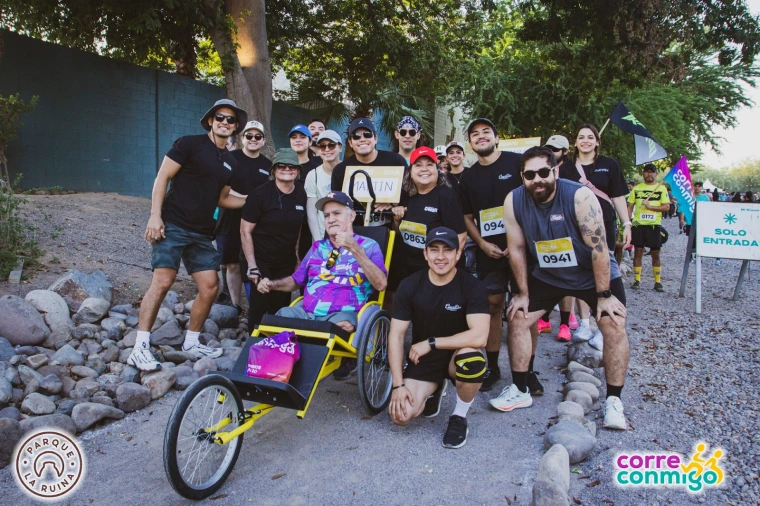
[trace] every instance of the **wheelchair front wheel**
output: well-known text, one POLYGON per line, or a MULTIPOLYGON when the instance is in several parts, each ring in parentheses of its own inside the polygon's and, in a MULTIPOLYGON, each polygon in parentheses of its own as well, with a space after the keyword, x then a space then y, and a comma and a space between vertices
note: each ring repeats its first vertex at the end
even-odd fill
POLYGON ((199 500, 209 496, 219 489, 232 471, 241 450, 243 438, 242 434, 225 445, 221 445, 216 442, 216 435, 222 432, 229 432, 238 427, 239 416, 243 409, 242 400, 234 384, 228 379, 220 375, 210 374, 194 382, 184 393, 177 403, 169 419, 164 440, 164 467, 170 482, 175 491, 185 498, 199 500))
POLYGON ((388 341, 390 325, 390 318, 386 311, 380 310, 368 316, 370 319, 364 327, 363 333, 360 337, 357 349, 357 375, 361 401, 367 411, 372 414, 377 414, 386 408, 390 400, 392 381, 388 359, 388 341))

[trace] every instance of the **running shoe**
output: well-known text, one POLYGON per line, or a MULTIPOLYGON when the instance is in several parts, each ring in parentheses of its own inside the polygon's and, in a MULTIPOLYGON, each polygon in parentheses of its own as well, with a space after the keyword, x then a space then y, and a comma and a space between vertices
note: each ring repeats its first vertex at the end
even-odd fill
POLYGON ((452 415, 449 420, 447 430, 443 438, 443 447, 451 449, 456 449, 460 448, 466 444, 467 436, 469 431, 466 418, 456 415, 452 415))
POLYGON ((127 361, 127 364, 133 366, 142 371, 157 371, 161 369, 161 365, 155 358, 149 349, 140 346, 136 346, 131 353, 127 361))
POLYGON ((567 325, 561 324, 557 336, 557 340, 563 342, 570 342, 572 338, 571 331, 567 325))
POLYGON ((212 348, 207 346, 200 343, 198 343, 187 349, 182 348, 182 351, 191 355, 193 359, 198 360, 204 358, 217 358, 221 356, 223 352, 223 348, 212 348))
POLYGON ((639 280, 635 280, 631 286, 632 289, 639 289, 640 287, 640 282, 639 280))
POLYGON ((351 374, 356 371, 357 365, 356 359, 343 359, 341 364, 333 373, 333 378, 337 380, 345 380, 350 377, 351 374))
POLYGON ((586 341, 590 340, 593 336, 593 330, 587 325, 585 326, 581 326, 577 329, 573 335, 573 339, 577 341, 586 341))
POLYGON ((426 400, 425 406, 421 415, 426 418, 431 418, 439 415, 442 398, 446 393, 448 381, 444 378, 441 382, 435 392, 430 396, 426 400))
POLYGON ((530 392, 520 392, 516 385, 512 384, 502 390, 501 394, 495 398, 489 400, 489 404, 495 409, 506 412, 521 408, 526 408, 532 406, 533 401, 530 392))
POLYGON ((539 335, 541 333, 551 333, 551 326, 552 328, 551 322, 547 322, 541 319, 539 319, 537 323, 538 331, 539 335))
POLYGON ((487 369, 484 379, 479 391, 483 392, 487 392, 492 390, 496 382, 498 382, 501 378, 500 370, 498 368, 494 369, 487 369))
POLYGON ((654 288, 655 291, 659 292, 663 292, 665 291, 663 285, 660 283, 655 283, 654 288))
POLYGON ((568 326, 570 330, 576 330, 579 328, 580 324, 575 314, 571 313, 569 319, 569 321, 568 326))
POLYGON ((627 425, 624 414, 624 410, 622 402, 617 396, 611 396, 606 399, 604 407, 604 416, 603 427, 607 429, 625 430, 627 429, 627 425))
POLYGON ((598 327, 592 338, 588 341, 590 346, 600 351, 603 351, 603 336, 600 330, 599 331, 598 327))
POLYGON ((717 260, 716 258, 715 265, 723 265, 723 259, 719 258, 717 260))
POLYGON ((530 371, 528 377, 527 384, 529 392, 531 396, 542 396, 544 392, 544 388, 537 378, 538 372, 534 371, 530 371))

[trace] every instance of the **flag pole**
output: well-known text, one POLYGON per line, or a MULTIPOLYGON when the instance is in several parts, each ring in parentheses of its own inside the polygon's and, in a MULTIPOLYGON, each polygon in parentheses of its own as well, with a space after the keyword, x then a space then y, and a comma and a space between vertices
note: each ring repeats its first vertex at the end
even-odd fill
POLYGON ((608 117, 607 121, 605 123, 602 128, 599 132, 599 133, 600 138, 603 132, 606 128, 610 122, 610 118, 608 117))

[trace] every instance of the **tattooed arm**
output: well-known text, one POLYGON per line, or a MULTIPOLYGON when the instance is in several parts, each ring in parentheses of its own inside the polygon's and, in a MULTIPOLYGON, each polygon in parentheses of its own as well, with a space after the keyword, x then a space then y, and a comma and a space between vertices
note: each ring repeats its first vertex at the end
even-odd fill
POLYGON ((584 241, 592 250, 592 264, 597 292, 602 292, 609 289, 610 275, 610 262, 601 207, 595 195, 587 188, 579 188, 574 197, 576 219, 584 241))

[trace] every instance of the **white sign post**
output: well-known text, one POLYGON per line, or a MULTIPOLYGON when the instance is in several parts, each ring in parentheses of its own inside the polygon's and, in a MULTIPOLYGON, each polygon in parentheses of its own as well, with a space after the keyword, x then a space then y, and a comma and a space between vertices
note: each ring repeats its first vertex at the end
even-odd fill
POLYGON ((760 261, 760 205, 748 203, 726 203, 697 201, 696 206, 696 212, 698 216, 696 223, 696 312, 701 314, 701 257, 723 258, 744 260, 734 294, 734 300, 738 299, 738 293, 745 274, 750 261, 760 261))

